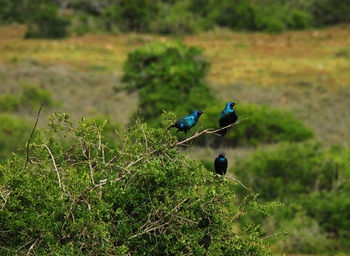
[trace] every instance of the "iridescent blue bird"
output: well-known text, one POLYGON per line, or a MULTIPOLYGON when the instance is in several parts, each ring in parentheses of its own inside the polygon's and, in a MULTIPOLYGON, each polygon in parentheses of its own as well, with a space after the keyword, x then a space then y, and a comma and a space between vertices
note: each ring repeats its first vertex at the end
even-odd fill
MULTIPOLYGON (((225 108, 221 113, 219 117, 219 124, 220 128, 227 126, 234 123, 238 120, 238 117, 233 107, 239 103, 229 102, 228 102, 225 107, 225 108)), ((227 131, 227 129, 224 129, 218 132, 218 133, 223 136, 225 136, 227 131)))
POLYGON ((215 172, 220 175, 225 175, 227 170, 228 162, 226 158, 224 153, 220 153, 218 157, 215 160, 214 164, 215 168, 215 172))
POLYGON ((199 118, 203 112, 198 110, 197 109, 194 113, 188 116, 182 118, 176 121, 176 123, 170 126, 170 128, 174 127, 178 129, 177 132, 179 131, 183 131, 186 133, 196 124, 199 119, 199 118))

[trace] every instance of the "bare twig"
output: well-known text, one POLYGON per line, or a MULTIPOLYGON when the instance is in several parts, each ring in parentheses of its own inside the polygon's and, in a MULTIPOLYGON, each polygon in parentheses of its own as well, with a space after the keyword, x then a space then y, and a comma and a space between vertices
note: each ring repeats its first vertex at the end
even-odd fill
POLYGON ((223 130, 233 126, 237 124, 246 120, 248 120, 248 117, 237 122, 226 126, 218 129, 214 130, 211 128, 206 129, 200 132, 197 132, 192 136, 186 139, 176 143, 173 147, 175 146, 179 146, 191 141, 198 137, 199 137, 204 134, 211 134, 218 135, 218 131, 219 132, 223 130))
POLYGON ((34 126, 27 142, 26 151, 26 160, 23 167, 23 171, 25 169, 28 162, 31 163, 33 162, 30 160, 29 153, 29 146, 33 135, 37 125, 39 118, 44 102, 42 102, 38 111, 36 120, 34 126))
POLYGON ((87 158, 90 171, 90 175, 92 184, 95 184, 94 179, 94 169, 91 162, 90 157, 91 159, 90 150, 88 150, 88 158, 87 158))
POLYGON ((242 213, 244 212, 241 211, 237 212, 233 218, 232 217, 231 222, 235 221, 241 214, 244 214, 242 213))
POLYGON ((30 247, 26 255, 26 256, 30 255, 32 250, 33 250, 35 245, 39 242, 39 238, 38 237, 35 241, 30 247))
POLYGON ((47 150, 49 153, 54 166, 54 168, 56 172, 59 185, 59 186, 64 192, 64 189, 61 182, 60 176, 56 163, 55 159, 49 147, 45 144, 46 145, 43 145, 47 150))
POLYGON ((3 190, 4 194, 3 196, 2 191, 0 191, 0 195, 2 199, 2 200, 5 202, 1 204, 1 206, 0 210, 1 210, 6 206, 7 200, 7 199, 11 193, 11 191, 9 190, 5 191, 4 192, 3 190))
POLYGON ((277 236, 278 236, 282 234, 284 234, 284 232, 280 232, 278 233, 272 234, 264 237, 260 239, 264 240, 267 239, 277 236))
POLYGON ((148 151, 148 142, 147 137, 142 125, 140 125, 142 133, 143 133, 145 141, 145 150, 147 154, 148 151))
POLYGON ((101 148, 102 143, 101 140, 101 135, 99 131, 98 132, 98 140, 99 138, 98 150, 102 149, 101 148))
POLYGON ((251 189, 249 188, 244 185, 243 185, 241 181, 233 177, 230 177, 226 176, 227 179, 230 179, 240 184, 244 189, 249 190, 251 189))

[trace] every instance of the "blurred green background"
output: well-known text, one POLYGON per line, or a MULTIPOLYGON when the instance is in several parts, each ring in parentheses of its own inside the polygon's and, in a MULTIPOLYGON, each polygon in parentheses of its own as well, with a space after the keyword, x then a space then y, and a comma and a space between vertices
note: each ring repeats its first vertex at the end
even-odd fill
MULTIPOLYGON (((283 232, 289 233, 285 240, 277 239, 270 244, 277 255, 346 255, 350 252, 350 128, 350 24, 350 0, 333 0, 149 0, 0 0, 0 162, 5 163, 14 152, 24 157, 24 148, 41 102, 45 102, 38 128, 47 129, 46 116, 60 109, 72 115, 73 120, 80 120, 83 116, 99 122, 108 118, 107 137, 113 144, 115 131, 127 127, 139 116, 152 127, 159 127, 162 110, 173 111, 179 118, 201 108, 205 113, 191 131, 218 126, 218 116, 228 100, 240 101, 236 111, 240 119, 249 118, 229 131, 225 139, 209 136, 200 137, 189 150, 194 158, 201 160, 209 170, 213 169, 213 159, 221 152, 225 152, 229 162, 229 177, 236 177, 260 196, 262 202, 278 201, 283 203, 270 218, 256 215, 239 219, 243 223, 260 223, 268 235, 283 232)), ((238 189, 232 192, 242 197, 248 192, 238 189)))

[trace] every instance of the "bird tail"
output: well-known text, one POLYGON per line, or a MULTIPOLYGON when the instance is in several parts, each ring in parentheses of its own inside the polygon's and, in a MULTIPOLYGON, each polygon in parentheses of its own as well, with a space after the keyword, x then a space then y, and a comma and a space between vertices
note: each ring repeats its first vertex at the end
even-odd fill
POLYGON ((167 128, 169 129, 177 126, 174 124, 170 126, 167 128))
POLYGON ((227 129, 223 129, 223 130, 218 131, 218 134, 222 135, 220 136, 225 136, 227 131, 227 129))

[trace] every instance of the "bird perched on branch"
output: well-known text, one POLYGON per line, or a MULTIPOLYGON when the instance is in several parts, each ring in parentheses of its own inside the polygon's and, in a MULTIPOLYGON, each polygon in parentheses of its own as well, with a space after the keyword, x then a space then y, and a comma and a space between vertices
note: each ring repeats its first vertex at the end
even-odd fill
MULTIPOLYGON (((229 125, 235 123, 238 119, 238 117, 233 107, 239 103, 229 102, 228 102, 225 107, 225 108, 221 113, 219 117, 219 125, 221 128, 229 125)), ((227 131, 227 129, 224 129, 218 132, 221 136, 225 136, 227 131)))
POLYGON ((176 121, 176 123, 170 126, 170 128, 174 127, 178 129, 177 132, 179 131, 183 131, 186 133, 196 124, 199 119, 199 118, 203 112, 199 110, 197 110, 192 114, 190 115, 180 119, 176 121))
POLYGON ((218 157, 215 160, 214 164, 215 168, 215 172, 220 175, 225 175, 227 170, 228 163, 227 158, 226 158, 224 153, 220 153, 218 157))

